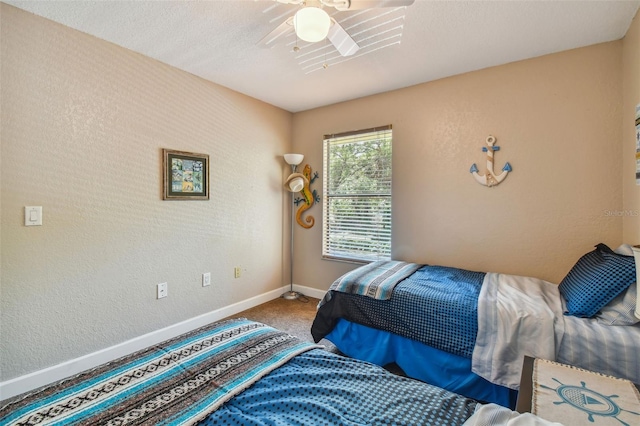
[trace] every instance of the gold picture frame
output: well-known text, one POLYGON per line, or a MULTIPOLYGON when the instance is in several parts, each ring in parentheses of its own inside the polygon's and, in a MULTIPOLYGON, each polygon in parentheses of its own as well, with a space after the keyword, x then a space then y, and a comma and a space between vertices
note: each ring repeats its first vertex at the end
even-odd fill
POLYGON ((164 185, 163 200, 209 200, 209 155, 205 154, 187 152, 165 149, 163 149, 163 181, 164 185))

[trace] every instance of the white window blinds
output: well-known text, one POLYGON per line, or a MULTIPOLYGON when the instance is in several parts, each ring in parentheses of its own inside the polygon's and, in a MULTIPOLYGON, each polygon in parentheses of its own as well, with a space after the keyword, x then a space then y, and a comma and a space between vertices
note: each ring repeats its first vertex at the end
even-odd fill
POLYGON ((325 135, 324 139, 323 238, 322 254, 324 258, 363 261, 390 259, 391 253, 391 223, 392 211, 391 194, 392 172, 392 128, 389 126, 335 135, 325 135))

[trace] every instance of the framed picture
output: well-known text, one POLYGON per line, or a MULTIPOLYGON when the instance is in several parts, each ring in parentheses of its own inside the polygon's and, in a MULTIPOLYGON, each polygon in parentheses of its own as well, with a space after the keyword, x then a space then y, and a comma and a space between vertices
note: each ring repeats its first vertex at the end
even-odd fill
POLYGON ((209 200, 209 156, 205 154, 192 153, 163 149, 163 179, 164 185, 163 200, 209 200))

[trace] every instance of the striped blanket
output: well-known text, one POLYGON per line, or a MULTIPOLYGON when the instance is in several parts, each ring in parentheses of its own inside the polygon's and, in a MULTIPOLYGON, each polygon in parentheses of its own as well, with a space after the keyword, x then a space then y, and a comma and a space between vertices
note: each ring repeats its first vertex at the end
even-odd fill
POLYGON ((295 356, 316 346, 262 324, 242 319, 214 323, 50 386, 0 408, 0 425, 84 425, 169 424, 174 425, 193 424, 251 385, 295 356))
POLYGON ((330 300, 332 296, 332 292, 336 291, 351 294, 367 296, 379 300, 389 300, 394 289, 397 284, 414 273, 423 265, 398 261, 376 261, 358 268, 350 272, 345 274, 332 283, 328 291, 320 302, 319 307, 330 300))

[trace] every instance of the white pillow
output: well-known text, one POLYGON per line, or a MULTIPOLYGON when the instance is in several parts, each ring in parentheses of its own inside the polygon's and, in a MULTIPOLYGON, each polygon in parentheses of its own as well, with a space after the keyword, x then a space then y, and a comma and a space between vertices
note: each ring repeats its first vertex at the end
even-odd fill
POLYGON ((627 244, 623 244, 613 251, 616 253, 622 255, 629 256, 633 256, 634 254, 631 245, 627 244))
POLYGON ((595 316, 599 322, 605 325, 617 326, 634 325, 640 321, 634 314, 636 305, 637 289, 637 283, 632 283, 627 290, 624 291, 601 309, 595 316))
MULTIPOLYGON (((637 283, 633 283, 629 288, 621 293, 598 312, 595 316, 600 323, 607 325, 634 325, 640 321, 634 314, 637 300, 637 283)), ((633 251, 630 245, 624 244, 616 248, 615 252, 620 255, 633 256, 633 251)))

